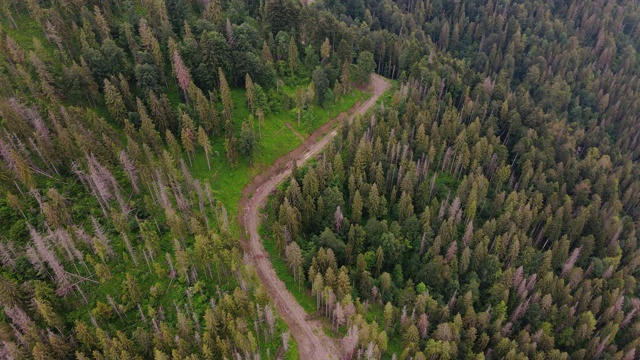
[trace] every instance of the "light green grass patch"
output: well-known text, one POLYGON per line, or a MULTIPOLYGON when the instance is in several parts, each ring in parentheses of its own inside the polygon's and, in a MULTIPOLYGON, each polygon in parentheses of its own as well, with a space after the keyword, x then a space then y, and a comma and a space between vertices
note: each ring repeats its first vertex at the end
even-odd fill
MULTIPOLYGON (((282 110, 274 113, 267 114, 263 123, 259 125, 256 117, 252 127, 256 134, 262 133, 262 138, 258 139, 257 147, 251 160, 241 156, 238 166, 234 169, 228 164, 224 147, 224 139, 220 136, 211 139, 213 150, 211 157, 211 170, 207 168, 206 158, 202 150, 197 151, 193 165, 190 170, 196 178, 209 180, 217 198, 224 204, 230 215, 235 213, 244 187, 258 174, 266 169, 278 159, 297 148, 302 142, 286 124, 288 123, 301 135, 306 138, 315 130, 343 112, 348 110, 359 101, 363 101, 370 95, 360 91, 356 91, 338 99, 333 103, 324 108, 314 105, 310 106, 308 111, 313 119, 311 123, 301 122, 301 126, 297 127, 297 114, 295 110, 291 111, 282 110)), ((233 117, 233 123, 237 134, 250 113, 246 103, 245 91, 241 89, 232 89, 232 96, 234 104, 233 117)))

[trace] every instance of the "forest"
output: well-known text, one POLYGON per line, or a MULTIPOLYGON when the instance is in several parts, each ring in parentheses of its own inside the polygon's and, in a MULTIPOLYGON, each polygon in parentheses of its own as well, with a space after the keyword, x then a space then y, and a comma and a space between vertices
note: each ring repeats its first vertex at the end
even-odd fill
MULTIPOLYGON (((276 191, 266 209, 269 221, 265 230, 273 246, 273 253, 281 258, 293 277, 290 287, 303 285, 308 293, 297 297, 309 303, 341 336, 345 357, 420 359, 636 359, 640 344, 639 251, 636 230, 638 222, 638 60, 636 56, 639 37, 638 4, 630 2, 455 2, 366 3, 363 19, 372 32, 359 40, 358 46, 372 46, 378 73, 398 79, 401 85, 389 101, 379 106, 374 112, 342 127, 341 133, 313 165, 294 169, 290 180, 276 191)), ((327 8, 351 13, 353 6, 326 2, 327 8)))
POLYGON ((296 345, 252 268, 244 263, 234 215, 239 195, 252 173, 295 147, 300 138, 367 95, 353 86, 366 81, 374 66, 371 54, 337 56, 324 33, 305 39, 292 36, 302 10, 300 4, 284 1, 260 4, 147 0, 141 1, 2 1, 1 42, 0 138, 0 359, 142 359, 297 358, 296 345))
POLYGON ((0 197, 0 359, 298 359, 302 353, 271 294, 245 256, 236 215, 243 188, 278 159, 295 149, 318 128, 372 96, 368 85, 371 73, 387 78, 394 87, 365 115, 343 122, 325 150, 307 164, 292 163, 291 176, 273 192, 264 211, 261 233, 272 264, 298 302, 319 322, 344 359, 632 359, 640 357, 640 250, 636 229, 640 216, 640 118, 640 5, 636 1, 442 0, 259 0, 0 0, 0 197))

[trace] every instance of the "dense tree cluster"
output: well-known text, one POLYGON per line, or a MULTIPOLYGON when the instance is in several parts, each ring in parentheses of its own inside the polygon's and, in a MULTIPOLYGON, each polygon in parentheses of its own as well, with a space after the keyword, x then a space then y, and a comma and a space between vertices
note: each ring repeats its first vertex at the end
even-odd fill
MULTIPOLYGON (((638 5, 634 3, 456 2, 368 2, 360 15, 367 30, 357 44, 360 50, 369 49, 378 72, 402 81, 393 97, 373 113, 344 126, 340 135, 314 166, 299 170, 274 196, 268 209, 273 241, 288 259, 292 246, 300 249, 295 262, 317 302, 319 311, 348 332, 343 341, 347 356, 379 357, 394 342, 394 353, 401 358, 552 358, 557 359, 636 358, 640 346, 639 285, 640 250, 637 243, 639 167, 637 162, 638 66, 638 5)), ((358 58, 359 65, 371 61, 364 51, 358 58)), ((342 4, 328 3, 329 8, 339 8, 342 4)))

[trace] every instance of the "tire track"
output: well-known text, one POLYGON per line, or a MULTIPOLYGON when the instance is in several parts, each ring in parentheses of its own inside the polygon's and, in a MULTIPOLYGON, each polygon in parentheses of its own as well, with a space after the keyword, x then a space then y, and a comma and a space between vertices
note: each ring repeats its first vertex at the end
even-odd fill
MULTIPOLYGON (((342 120, 345 116, 338 116, 309 136, 298 148, 277 160, 274 164, 259 175, 243 190, 243 194, 238 207, 238 222, 242 227, 241 238, 245 254, 244 258, 246 263, 254 264, 258 276, 273 300, 279 314, 287 324, 298 345, 300 358, 307 360, 315 359, 324 360, 341 358, 341 349, 336 340, 328 337, 324 332, 321 325, 318 321, 310 320, 307 314, 297 301, 286 288, 285 284, 279 279, 263 246, 258 230, 260 219, 259 211, 264 206, 269 195, 275 188, 277 184, 285 180, 292 172, 288 165, 294 158, 300 166, 304 164, 307 160, 321 152, 325 147, 337 134, 338 130, 334 129, 320 139, 321 136, 342 120)), ((373 106, 380 96, 390 88, 390 83, 378 75, 372 75, 371 86, 373 94, 368 100, 361 104, 356 104, 350 111, 349 122, 357 115, 362 115, 373 106)))

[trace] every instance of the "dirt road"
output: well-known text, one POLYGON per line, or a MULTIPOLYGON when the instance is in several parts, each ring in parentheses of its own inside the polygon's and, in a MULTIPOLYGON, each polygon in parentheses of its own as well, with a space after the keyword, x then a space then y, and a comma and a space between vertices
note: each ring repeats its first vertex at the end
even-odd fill
MULTIPOLYGON (((287 289, 285 285, 278 277, 263 246, 258 231, 260 219, 259 213, 269 195, 276 185, 284 180, 290 175, 291 171, 287 164, 294 158, 300 166, 309 159, 321 152, 324 148, 337 134, 337 129, 330 130, 334 125, 346 117, 340 116, 329 122, 312 134, 295 150, 279 159, 268 169, 256 177, 244 190, 238 209, 238 223, 242 225, 244 232, 242 241, 245 252, 245 262, 253 264, 260 279, 272 298, 279 314, 287 324, 298 345, 300 358, 307 360, 318 359, 322 360, 333 359, 340 359, 341 349, 335 340, 328 337, 324 332, 320 323, 309 319, 307 314, 287 289), (317 140, 329 130, 332 132, 317 140)), ((371 87, 373 94, 365 103, 354 106, 350 112, 349 121, 358 114, 364 114, 378 99, 382 94, 390 88, 390 83, 380 76, 372 75, 371 87)))

